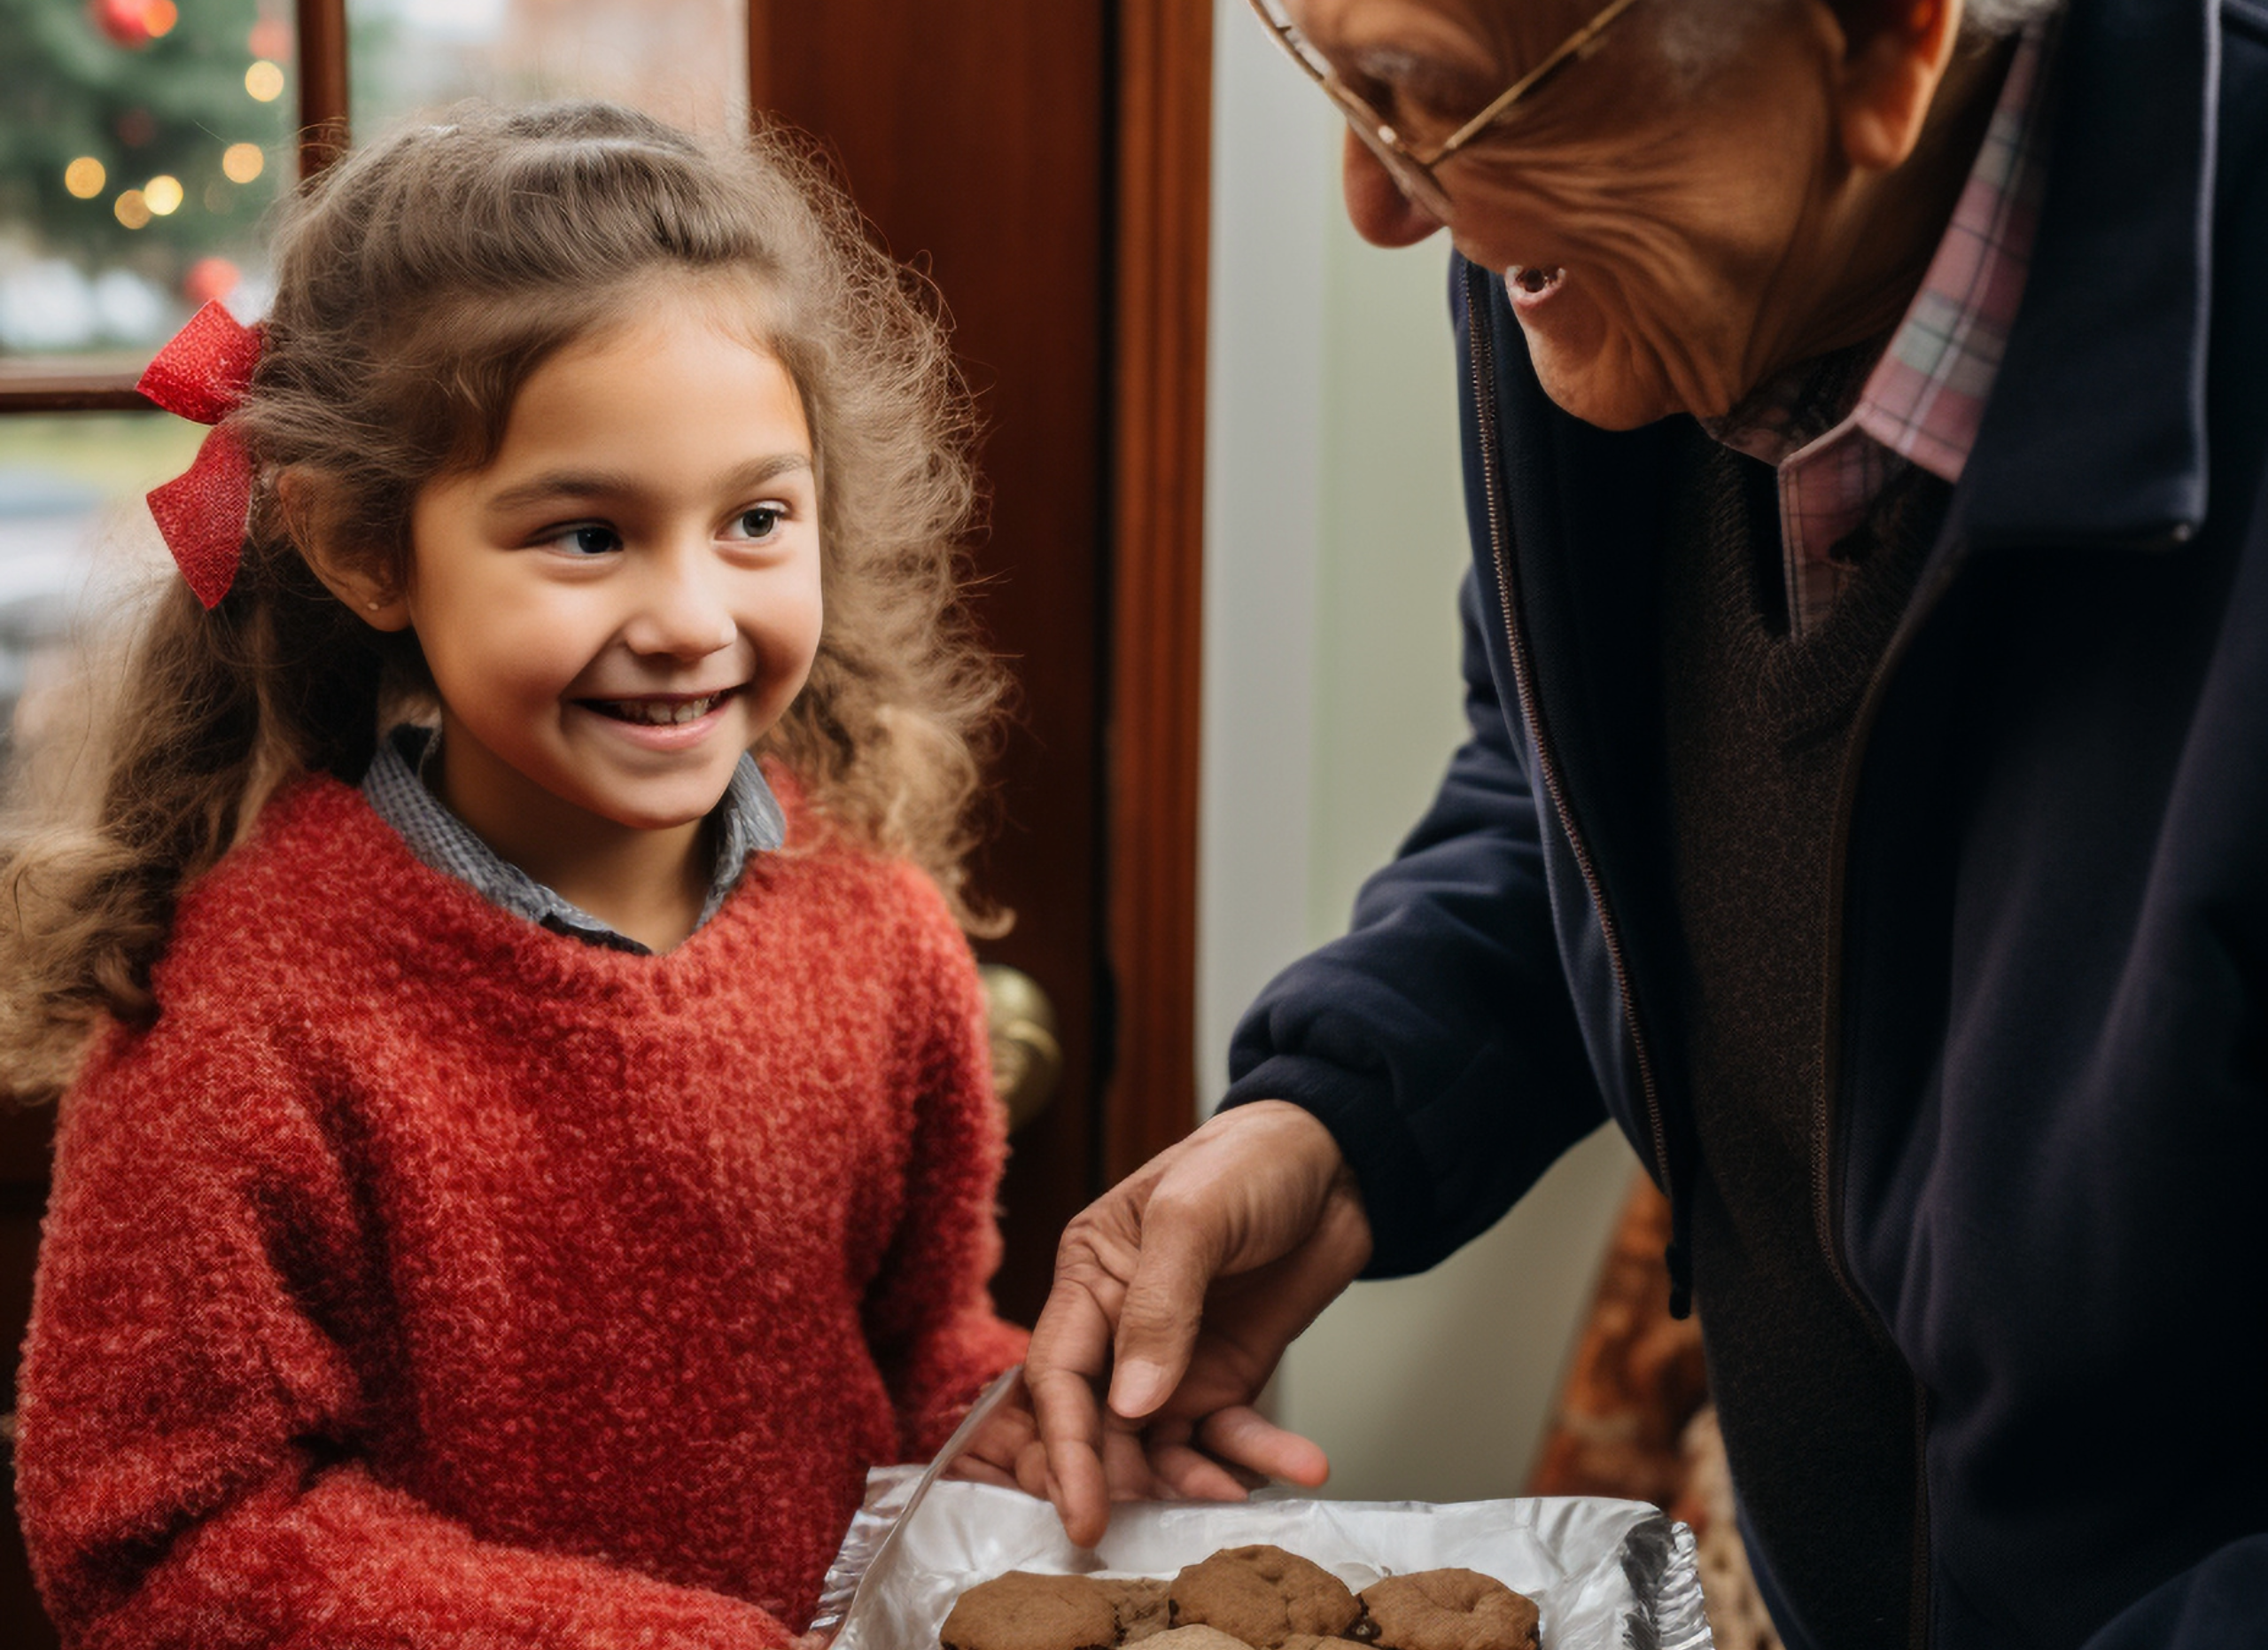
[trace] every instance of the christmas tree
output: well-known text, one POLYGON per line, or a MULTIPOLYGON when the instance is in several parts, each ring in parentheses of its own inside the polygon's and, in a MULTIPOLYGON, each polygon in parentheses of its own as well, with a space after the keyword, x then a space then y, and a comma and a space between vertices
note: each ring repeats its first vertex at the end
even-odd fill
POLYGON ((293 178, 292 33, 284 5, 260 0, 0 0, 0 257, 66 259, 87 275, 125 269, 185 303, 220 294, 257 246, 262 214, 293 178))

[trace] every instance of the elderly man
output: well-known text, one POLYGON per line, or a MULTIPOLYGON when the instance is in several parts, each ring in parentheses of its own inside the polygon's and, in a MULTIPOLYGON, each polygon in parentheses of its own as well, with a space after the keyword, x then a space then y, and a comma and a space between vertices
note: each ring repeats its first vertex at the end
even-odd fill
POLYGON ((1464 592, 1470 738, 1400 855, 1365 887, 1352 930, 1271 983, 1236 1035, 1226 1109, 1075 1222, 1028 1366, 1038 1432, 1019 1467, 1091 1539, 1114 1493, 1232 1494, 1249 1472, 1318 1481, 1321 1453, 1247 1408, 1288 1340, 1351 1278, 1424 1268, 1486 1226, 1603 1116, 1617 1120, 1674 1204, 1673 1294, 1697 1302, 1750 1551, 1783 1636, 1795 1646, 2211 1646, 2268 1643, 2268 1245, 2259 1184, 2268 1153, 2268 5, 2244 0, 1254 0, 1262 18, 1349 120, 1344 195, 1357 229, 1389 245, 1449 230, 1474 570, 1464 592))

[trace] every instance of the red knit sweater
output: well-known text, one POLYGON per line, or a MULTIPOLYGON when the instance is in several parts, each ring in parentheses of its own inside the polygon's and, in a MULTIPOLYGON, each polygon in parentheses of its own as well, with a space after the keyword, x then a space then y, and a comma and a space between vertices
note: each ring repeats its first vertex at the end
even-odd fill
POLYGON ((649 958, 594 946, 513 917, 414 859, 355 791, 323 779, 280 797, 250 842, 190 891, 155 980, 162 1014, 148 1033, 107 1035, 66 1103, 21 1387, 18 1492, 37 1576, 70 1644, 229 1647, 778 1646, 805 1623, 870 1464, 928 1455, 983 1381, 1021 1355, 1022 1333, 993 1316, 985 1287, 998 1251, 992 1202, 1004 1150, 971 955, 933 888, 912 868, 820 844, 757 856, 721 911, 673 953, 649 958))

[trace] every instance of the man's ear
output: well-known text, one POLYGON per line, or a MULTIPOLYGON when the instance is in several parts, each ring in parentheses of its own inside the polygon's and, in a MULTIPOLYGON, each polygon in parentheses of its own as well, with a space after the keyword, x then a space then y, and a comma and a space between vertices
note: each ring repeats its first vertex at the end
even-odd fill
POLYGON ((1852 166, 1866 170, 1888 171, 1905 162, 1919 143, 1935 93, 1949 66, 1959 33, 1961 0, 1889 0, 1878 9, 1870 35, 1851 38, 1843 67, 1838 128, 1845 157, 1852 166))
POLYGON ((312 571, 332 594, 367 624, 382 632, 399 632, 409 627, 410 619, 407 593, 372 571, 365 559, 344 553, 334 527, 335 514, 322 508, 319 480, 299 471, 286 471, 276 481, 278 501, 293 540, 312 571))

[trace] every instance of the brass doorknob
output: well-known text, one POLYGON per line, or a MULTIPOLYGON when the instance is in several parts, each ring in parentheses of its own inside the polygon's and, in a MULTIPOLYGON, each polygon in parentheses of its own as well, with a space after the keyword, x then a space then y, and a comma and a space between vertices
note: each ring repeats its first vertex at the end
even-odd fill
POLYGON ((1009 1130, 1013 1134, 1037 1116, 1052 1099, 1062 1075, 1063 1060, 1054 1009, 1045 990, 1026 973, 1006 965, 987 963, 979 968, 988 1000, 990 1037, 995 1089, 1007 1111, 1009 1130))

